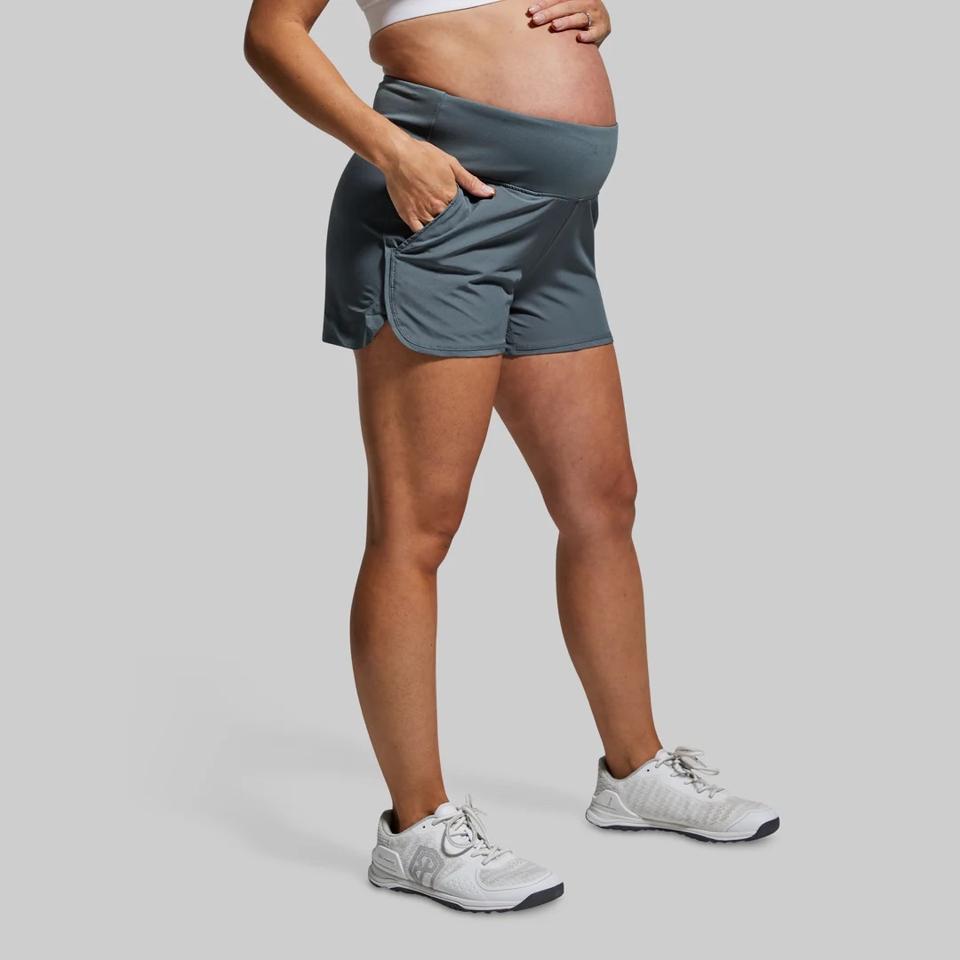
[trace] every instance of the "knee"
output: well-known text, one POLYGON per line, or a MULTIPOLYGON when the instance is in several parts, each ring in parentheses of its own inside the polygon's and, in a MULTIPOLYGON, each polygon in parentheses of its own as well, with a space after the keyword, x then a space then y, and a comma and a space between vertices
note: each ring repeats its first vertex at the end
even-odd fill
POLYGON ((459 520, 446 522, 441 516, 436 522, 422 524, 408 535, 405 553, 411 564, 422 572, 435 573, 446 557, 459 526, 459 520))
POLYGON ((460 525, 463 509, 459 502, 439 497, 428 506, 413 512, 377 518, 372 524, 368 539, 368 546, 385 551, 393 561, 426 573, 435 573, 445 558, 460 525))
POLYGON ((551 508, 551 512, 562 536, 592 539, 607 537, 631 536, 636 513, 637 481, 632 466, 627 465, 600 477, 593 477, 589 484, 580 485, 557 498, 551 508))

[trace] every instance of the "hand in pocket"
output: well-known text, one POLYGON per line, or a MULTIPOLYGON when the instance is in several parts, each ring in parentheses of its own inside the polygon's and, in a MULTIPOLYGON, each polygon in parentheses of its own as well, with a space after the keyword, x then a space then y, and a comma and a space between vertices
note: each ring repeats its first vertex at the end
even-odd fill
POLYGON ((410 139, 398 153, 393 162, 383 169, 388 194, 399 216, 410 229, 416 233, 443 212, 455 198, 458 186, 468 193, 479 198, 491 198, 496 191, 463 167, 456 158, 425 141, 410 139))

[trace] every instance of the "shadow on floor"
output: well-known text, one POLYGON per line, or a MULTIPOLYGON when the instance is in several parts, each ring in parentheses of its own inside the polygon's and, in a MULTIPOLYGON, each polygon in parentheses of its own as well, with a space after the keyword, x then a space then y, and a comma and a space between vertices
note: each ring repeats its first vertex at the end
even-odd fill
MULTIPOLYGON (((220 736, 205 762, 190 804, 192 811, 227 827, 259 854, 294 863, 362 876, 369 853, 368 834, 358 836, 358 843, 344 843, 337 835, 337 825, 342 822, 343 807, 350 804, 354 786, 364 785, 363 795, 378 787, 386 797, 369 744, 321 733, 274 730, 238 725, 220 736), (301 778, 310 795, 331 796, 330 806, 323 802, 312 817, 294 816, 275 799, 278 786, 301 778)), ((568 813, 579 810, 584 798, 544 785, 453 767, 446 772, 451 783, 467 785, 482 807, 494 801, 520 807, 568 813)))

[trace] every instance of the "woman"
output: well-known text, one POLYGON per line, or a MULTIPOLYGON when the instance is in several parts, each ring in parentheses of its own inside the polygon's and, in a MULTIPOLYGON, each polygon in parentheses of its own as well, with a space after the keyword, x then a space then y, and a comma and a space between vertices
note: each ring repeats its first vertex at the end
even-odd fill
POLYGON ((493 844, 471 804, 450 804, 441 777, 435 704, 436 574, 458 527, 494 408, 521 449, 558 528, 557 593, 563 634, 594 714, 605 752, 586 819, 601 828, 669 830, 716 842, 755 839, 776 831, 780 821, 769 807, 729 796, 713 783, 696 750, 663 751, 652 717, 646 659, 642 583, 632 539, 636 490, 616 358, 593 266, 598 192, 612 165, 617 137, 613 98, 598 47, 611 30, 607 11, 596 0, 358 0, 371 26, 370 55, 386 71, 372 108, 354 94, 308 34, 329 0, 254 0, 246 35, 246 56, 265 82, 300 115, 355 150, 337 189, 329 225, 324 340, 356 350, 360 412, 369 471, 367 543, 351 611, 351 645, 357 688, 367 728, 393 802, 380 819, 369 875, 376 886, 420 893, 460 909, 487 911, 527 908, 560 897, 564 887, 556 875, 493 844))

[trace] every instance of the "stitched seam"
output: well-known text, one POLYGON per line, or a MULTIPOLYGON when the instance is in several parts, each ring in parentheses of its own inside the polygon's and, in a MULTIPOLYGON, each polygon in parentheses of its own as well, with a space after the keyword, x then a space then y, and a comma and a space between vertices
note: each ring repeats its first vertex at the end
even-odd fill
POLYGON ((484 182, 499 186, 503 186, 531 196, 548 199, 565 200, 573 202, 578 202, 591 201, 598 198, 599 193, 584 197, 562 195, 536 191, 529 188, 512 182, 499 180, 488 178, 484 178, 484 182))
POLYGON ((541 255, 528 269, 525 273, 532 273, 536 270, 553 248, 564 230, 583 201, 572 202, 571 209, 558 228, 554 235, 544 249, 541 255))
POLYGON ((612 335, 609 334, 601 337, 593 337, 581 340, 553 343, 542 344, 537 347, 527 348, 514 348, 508 341, 508 345, 516 354, 525 353, 536 353, 551 349, 578 346, 591 343, 604 344, 612 341, 612 335))

